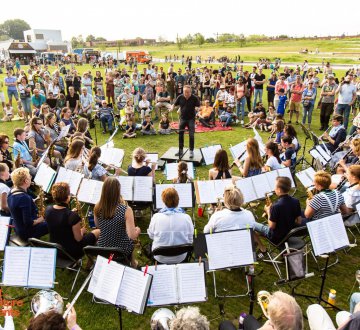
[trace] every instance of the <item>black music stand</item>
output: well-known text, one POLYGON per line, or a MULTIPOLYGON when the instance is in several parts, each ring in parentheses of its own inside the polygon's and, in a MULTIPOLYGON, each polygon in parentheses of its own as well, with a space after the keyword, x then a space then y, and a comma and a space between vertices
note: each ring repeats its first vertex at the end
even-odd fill
POLYGON ((302 148, 302 155, 297 161, 295 165, 295 167, 300 164, 301 164, 304 169, 305 165, 306 164, 310 166, 312 165, 306 160, 305 156, 307 140, 312 140, 312 137, 309 130, 302 124, 300 124, 301 128, 304 133, 306 138, 305 139, 304 144, 302 148))

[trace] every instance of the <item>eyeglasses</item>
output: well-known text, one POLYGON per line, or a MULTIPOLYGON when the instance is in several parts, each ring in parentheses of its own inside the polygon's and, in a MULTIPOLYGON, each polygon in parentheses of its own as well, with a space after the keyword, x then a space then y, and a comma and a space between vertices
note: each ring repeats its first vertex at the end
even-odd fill
POLYGON ((35 124, 37 125, 42 125, 42 122, 38 122, 38 123, 35 124))
POLYGON ((9 141, 5 141, 2 143, 6 144, 9 144, 9 141))

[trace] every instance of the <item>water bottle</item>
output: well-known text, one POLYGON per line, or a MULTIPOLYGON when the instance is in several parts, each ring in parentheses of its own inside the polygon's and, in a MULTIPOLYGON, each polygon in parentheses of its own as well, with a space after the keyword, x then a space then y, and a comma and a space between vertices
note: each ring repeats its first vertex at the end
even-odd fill
POLYGON ((198 216, 201 217, 203 216, 203 209, 201 204, 199 204, 198 207, 198 216))
POLYGON ((238 328, 239 330, 244 329, 244 320, 247 315, 246 313, 241 313, 239 317, 239 326, 238 328))
POLYGON ((336 291, 337 290, 331 289, 329 293, 328 302, 329 303, 333 305, 335 305, 336 299, 336 291))

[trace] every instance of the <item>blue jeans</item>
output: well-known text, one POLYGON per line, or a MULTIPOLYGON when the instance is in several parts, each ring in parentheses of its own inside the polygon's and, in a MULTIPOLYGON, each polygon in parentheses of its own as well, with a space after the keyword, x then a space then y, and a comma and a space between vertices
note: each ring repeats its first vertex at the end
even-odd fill
POLYGON ((245 108, 246 98, 245 96, 243 97, 239 100, 237 102, 237 107, 236 114, 239 119, 240 117, 240 110, 241 112, 241 120, 244 120, 245 114, 245 108))
POLYGON ((113 130, 113 117, 110 115, 103 115, 100 119, 104 130, 106 131, 106 126, 108 126, 108 130, 111 131, 113 130))
POLYGON ((25 113, 30 114, 31 112, 31 99, 30 97, 28 98, 21 99, 21 103, 24 111, 25 113))
POLYGON ((12 98, 14 95, 15 100, 18 101, 18 99, 19 99, 17 90, 9 90, 7 91, 9 102, 12 103, 12 98))
POLYGON ((308 124, 311 124, 312 118, 312 114, 314 106, 314 104, 310 104, 307 107, 303 106, 303 113, 302 124, 305 124, 306 120, 306 116, 308 120, 308 124))
POLYGON ((256 106, 257 97, 259 96, 259 102, 262 102, 263 89, 254 89, 254 93, 253 108, 257 107, 256 106))
POLYGON ((225 127, 230 126, 231 123, 233 119, 233 117, 231 113, 224 111, 220 114, 220 118, 221 122, 225 122, 225 127))
POLYGON ((264 236, 268 238, 270 238, 270 228, 266 225, 264 225, 260 223, 255 222, 254 225, 254 230, 258 232, 264 236))
POLYGON ((337 104, 336 111, 336 113, 342 115, 344 118, 344 128, 347 129, 348 125, 349 118, 351 107, 349 104, 337 104))

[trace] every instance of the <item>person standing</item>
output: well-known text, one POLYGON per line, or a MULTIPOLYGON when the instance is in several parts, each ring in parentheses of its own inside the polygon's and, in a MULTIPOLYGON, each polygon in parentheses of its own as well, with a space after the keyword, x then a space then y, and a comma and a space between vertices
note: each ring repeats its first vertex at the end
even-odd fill
POLYGON ((292 85, 291 90, 291 95, 289 108, 290 112, 289 120, 288 123, 291 123, 292 117, 295 111, 296 120, 296 124, 298 124, 299 117, 301 104, 302 94, 304 89, 303 84, 301 80, 301 76, 297 74, 295 83, 292 85))
POLYGON ((189 157, 192 158, 194 157, 194 142, 195 124, 196 108, 200 107, 200 101, 198 97, 191 94, 191 88, 188 84, 184 86, 183 94, 178 96, 172 108, 173 109, 176 107, 180 107, 178 112, 180 116, 179 131, 179 151, 175 155, 181 158, 183 154, 184 140, 184 131, 187 126, 189 133, 189 143, 190 153, 189 157))
POLYGON ((262 72, 262 68, 260 68, 258 74, 255 74, 254 79, 254 93, 253 108, 255 108, 257 99, 259 96, 259 101, 262 102, 263 88, 265 81, 266 83, 266 78, 264 74, 262 72))
POLYGON ((333 112, 334 109, 335 93, 338 86, 335 82, 335 80, 334 76, 329 74, 327 78, 327 82, 325 82, 322 88, 321 93, 321 100, 320 121, 321 125, 320 130, 326 131, 329 125, 329 123, 330 117, 333 112))
POLYGON ((10 105, 12 106, 12 98, 14 97, 17 102, 19 100, 17 88, 17 79, 14 75, 13 77, 12 71, 8 71, 7 73, 7 77, 5 79, 5 84, 7 87, 7 92, 10 105))

